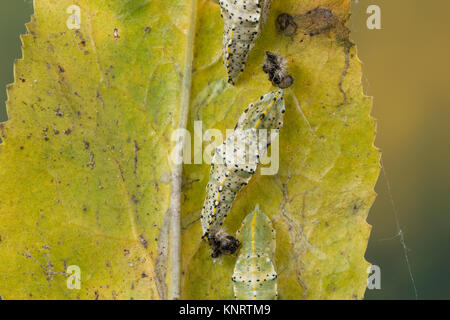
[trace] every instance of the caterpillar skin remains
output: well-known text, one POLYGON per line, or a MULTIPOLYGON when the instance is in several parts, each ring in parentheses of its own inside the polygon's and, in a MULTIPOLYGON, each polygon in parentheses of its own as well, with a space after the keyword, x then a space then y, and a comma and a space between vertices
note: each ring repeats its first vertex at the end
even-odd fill
POLYGON ((221 253, 232 254, 240 244, 234 238, 221 229, 225 219, 229 212, 237 194, 249 181, 256 171, 262 157, 275 137, 269 133, 269 137, 264 142, 258 141, 259 130, 279 130, 283 124, 283 118, 285 111, 285 104, 283 96, 283 89, 264 95, 257 101, 249 105, 242 114, 233 132, 222 145, 216 148, 211 167, 209 182, 206 188, 206 198, 202 209, 201 218, 203 238, 208 241, 213 250, 212 257, 218 257, 221 253))
POLYGON ((277 299, 278 295, 277 290, 277 274, 273 263, 276 241, 275 231, 270 220, 257 206, 254 211, 245 218, 240 229, 236 234, 241 243, 241 247, 232 278, 235 297, 238 300, 272 300, 277 299))
POLYGON ((265 61, 263 67, 263 71, 269 75, 269 79, 273 85, 283 89, 285 89, 289 87, 293 84, 294 80, 292 76, 288 74, 287 69, 287 60, 282 57, 281 55, 277 54, 267 51, 265 61))
POLYGON ((254 46, 255 42, 261 31, 266 21, 271 5, 271 0, 220 0, 219 4, 221 7, 221 15, 224 21, 223 48, 223 59, 226 67, 229 83, 234 85, 238 77, 243 71, 250 52, 254 46))

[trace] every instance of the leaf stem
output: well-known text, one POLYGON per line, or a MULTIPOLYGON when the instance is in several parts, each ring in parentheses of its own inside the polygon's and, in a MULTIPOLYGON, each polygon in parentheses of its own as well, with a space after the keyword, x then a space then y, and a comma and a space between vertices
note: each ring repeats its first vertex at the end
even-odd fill
MULTIPOLYGON (((174 300, 180 299, 181 295, 180 289, 181 261, 181 230, 180 226, 181 222, 181 189, 183 169, 183 164, 176 164, 173 169, 172 176, 172 189, 170 203, 170 214, 171 220, 170 241, 171 263, 169 299, 174 300)), ((192 78, 193 55, 194 47, 196 23, 197 0, 191 0, 190 3, 191 8, 189 26, 186 41, 185 66, 183 76, 182 90, 180 104, 180 113, 178 125, 178 129, 186 129, 190 102, 192 78)), ((175 152, 176 156, 181 156, 183 152, 184 140, 184 135, 179 138, 182 141, 177 141, 175 152)))

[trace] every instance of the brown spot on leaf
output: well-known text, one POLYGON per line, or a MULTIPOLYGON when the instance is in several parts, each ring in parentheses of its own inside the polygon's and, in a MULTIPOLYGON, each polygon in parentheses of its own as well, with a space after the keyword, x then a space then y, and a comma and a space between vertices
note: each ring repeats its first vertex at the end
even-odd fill
POLYGON ((64 115, 64 114, 61 110, 60 108, 59 108, 55 110, 55 115, 59 117, 63 117, 64 115))
POLYGON ((120 38, 119 31, 117 28, 115 28, 113 34, 115 39, 119 39, 120 38))
POLYGON ((142 245, 146 248, 148 247, 148 242, 145 238, 143 234, 142 234, 140 235, 139 236, 139 240, 142 245))
POLYGON ((282 34, 286 36, 291 36, 295 34, 297 30, 297 25, 294 20, 294 18, 290 15, 286 13, 281 13, 277 18, 276 23, 277 31, 282 34))
POLYGON ((336 16, 330 9, 322 7, 318 7, 300 15, 292 16, 286 13, 279 15, 276 22, 278 31, 286 36, 290 36, 299 31, 303 32, 304 34, 312 37, 320 34, 329 33, 332 29, 335 33, 338 43, 345 46, 350 46, 351 42, 349 39, 350 31, 346 26, 347 20, 336 16))

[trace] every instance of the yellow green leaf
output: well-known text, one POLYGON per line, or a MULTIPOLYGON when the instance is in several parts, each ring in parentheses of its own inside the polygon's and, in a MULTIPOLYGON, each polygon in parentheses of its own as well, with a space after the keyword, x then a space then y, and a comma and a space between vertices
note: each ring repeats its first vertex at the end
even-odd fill
POLYGON ((0 125, 0 195, 0 295, 5 299, 162 299, 177 297, 195 299, 232 299, 232 277, 236 256, 225 256, 213 262, 207 243, 201 240, 200 215, 210 168, 209 163, 173 165, 168 155, 176 148, 172 136, 176 129, 186 127, 194 138, 194 121, 202 121, 203 130, 233 128, 239 116, 248 104, 274 88, 262 71, 265 50, 278 51, 286 58, 295 83, 285 94, 286 102, 285 124, 280 133, 280 171, 274 176, 262 176, 259 171, 238 196, 225 223, 226 230, 234 234, 244 218, 257 203, 271 219, 277 234, 275 265, 280 299, 343 299, 362 298, 365 290, 368 264, 364 259, 370 228, 365 219, 375 197, 373 189, 379 173, 379 152, 374 148, 375 124, 370 115, 372 100, 364 95, 361 84, 361 66, 354 46, 349 43, 345 23, 349 14, 350 0, 274 0, 267 23, 250 56, 247 66, 234 87, 227 85, 221 50, 223 25, 218 4, 205 0, 120 0, 34 0, 35 13, 27 26, 29 33, 23 36, 23 58, 15 64, 15 83, 8 88, 8 122, 0 125), (277 31, 275 20, 282 13, 291 14, 298 25, 295 34, 287 35, 277 31), (308 18, 307 12, 319 6, 330 9, 332 25, 327 28, 308 18), (81 273, 81 289, 68 288, 68 266, 79 266, 81 273), (81 10, 76 18, 73 4, 81 10), (181 232, 177 232, 181 213, 181 232))

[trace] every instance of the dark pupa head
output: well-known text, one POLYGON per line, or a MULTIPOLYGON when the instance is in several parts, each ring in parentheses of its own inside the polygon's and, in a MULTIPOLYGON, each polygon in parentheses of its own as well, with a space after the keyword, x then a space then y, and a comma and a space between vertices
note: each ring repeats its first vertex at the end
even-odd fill
POLYGON ((220 249, 222 254, 231 254, 235 253, 238 248, 240 244, 240 243, 237 239, 230 235, 229 235, 221 239, 220 240, 220 249))
POLYGON ((230 235, 222 231, 218 231, 215 235, 209 237, 208 241, 213 251, 211 255, 213 258, 217 258, 222 254, 234 254, 239 247, 240 243, 237 239, 230 235))

